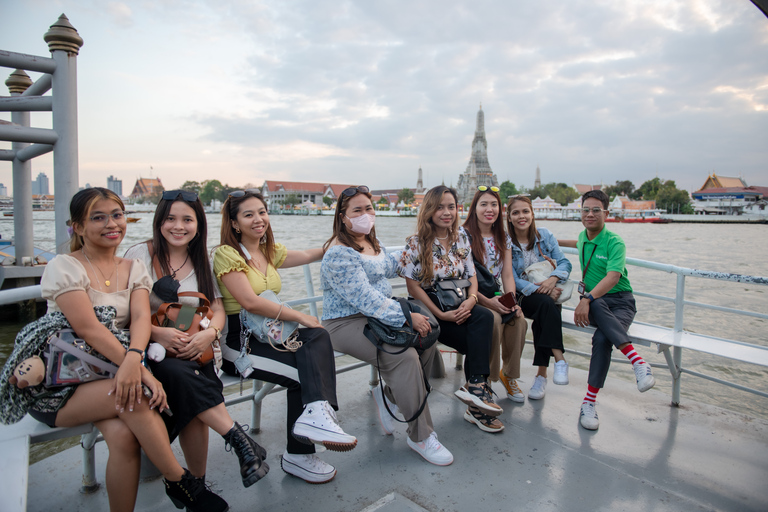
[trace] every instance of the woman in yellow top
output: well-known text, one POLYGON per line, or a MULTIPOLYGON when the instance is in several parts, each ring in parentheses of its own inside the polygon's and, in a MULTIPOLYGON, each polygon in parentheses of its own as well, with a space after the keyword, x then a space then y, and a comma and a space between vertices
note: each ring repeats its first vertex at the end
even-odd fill
POLYGON ((239 316, 242 309, 265 317, 297 322, 306 327, 299 329, 298 340, 303 343, 296 352, 281 352, 251 336, 245 341, 253 371, 247 376, 287 387, 287 446, 280 465, 285 472, 311 483, 326 483, 336 475, 336 469, 315 456, 315 443, 336 451, 348 451, 355 447, 357 439, 342 430, 336 418, 337 403, 334 354, 329 335, 316 317, 277 304, 259 296, 267 289, 279 294, 282 282, 276 268, 298 266, 322 259, 322 248, 299 251, 288 250, 281 244, 275 243, 264 197, 255 189, 231 192, 222 209, 221 244, 214 253, 214 273, 218 281, 228 319, 228 332, 225 345, 222 349, 224 360, 222 369, 229 374, 236 374, 235 362, 241 350, 241 324, 239 316))

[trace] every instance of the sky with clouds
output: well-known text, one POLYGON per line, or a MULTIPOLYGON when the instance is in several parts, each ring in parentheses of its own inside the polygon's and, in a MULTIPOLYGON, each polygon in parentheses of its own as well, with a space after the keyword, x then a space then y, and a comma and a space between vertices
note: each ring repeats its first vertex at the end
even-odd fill
MULTIPOLYGON (((49 56, 43 35, 63 12, 85 41, 78 58, 80 183, 104 186, 109 173, 121 178, 127 194, 137 177, 160 177, 168 189, 189 180, 218 179, 235 187, 268 179, 367 184, 373 188, 415 187, 417 168, 423 168, 425 185, 455 184, 468 163, 479 104, 483 106, 490 164, 499 179, 532 188, 537 164, 544 182, 607 183, 628 179, 637 185, 656 176, 675 180, 679 187, 696 191, 710 172, 744 178, 748 184, 768 186, 768 20, 749 0, 571 0, 560 2, 483 0, 359 1, 160 0, 110 1, 0 0, 0 50, 49 56)), ((33 160, 33 172, 53 173, 51 155, 33 160)), ((0 182, 11 186, 10 162, 0 162, 0 182)), ((34 113, 32 126, 50 127, 50 114, 34 113)))

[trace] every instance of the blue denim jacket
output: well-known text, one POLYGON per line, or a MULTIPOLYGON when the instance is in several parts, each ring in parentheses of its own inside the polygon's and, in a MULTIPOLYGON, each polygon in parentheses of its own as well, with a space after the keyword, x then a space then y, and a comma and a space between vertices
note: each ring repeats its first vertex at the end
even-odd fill
MULTIPOLYGON (((541 238, 536 240, 536 244, 540 245, 542 252, 554 260, 558 266, 551 272, 550 276, 555 276, 562 281, 567 280, 572 269, 572 265, 561 250, 555 237, 547 228, 538 228, 537 230, 541 238)), ((525 268, 522 250, 510 242, 512 253, 514 277, 517 291, 527 296, 535 292, 539 286, 520 277, 525 268)), ((543 259, 539 254, 539 262, 543 259)), ((533 249, 538 253, 538 248, 533 249)))

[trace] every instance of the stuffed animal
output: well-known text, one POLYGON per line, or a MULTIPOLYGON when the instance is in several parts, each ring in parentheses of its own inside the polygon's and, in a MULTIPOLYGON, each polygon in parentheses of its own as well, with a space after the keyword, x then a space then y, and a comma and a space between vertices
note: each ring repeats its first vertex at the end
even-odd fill
POLYGON ((38 356, 32 356, 19 363, 14 370, 13 375, 9 378, 9 382, 21 389, 31 386, 37 386, 43 381, 45 374, 45 365, 42 359, 38 356))
POLYGON ((166 355, 166 350, 160 343, 151 342, 147 350, 147 357, 151 360, 158 362, 162 361, 166 355))

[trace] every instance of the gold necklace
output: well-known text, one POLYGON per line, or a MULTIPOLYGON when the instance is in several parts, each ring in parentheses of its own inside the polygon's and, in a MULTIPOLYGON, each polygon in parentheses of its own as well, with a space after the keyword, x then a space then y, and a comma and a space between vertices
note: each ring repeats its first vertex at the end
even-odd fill
MULTIPOLYGON (((96 267, 104 280, 104 283, 108 289, 111 284, 110 280, 113 274, 117 273, 116 278, 119 283, 119 270, 118 265, 115 259, 115 267, 113 271, 108 278, 106 278, 100 268, 96 267)), ((95 270, 93 265, 87 255, 83 246, 82 252, 84 256, 89 264, 95 276, 98 277, 95 270)), ((99 290, 102 290, 100 283, 99 284, 97 280, 98 287, 99 285, 99 290)))

